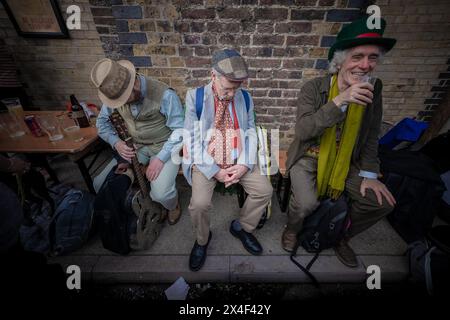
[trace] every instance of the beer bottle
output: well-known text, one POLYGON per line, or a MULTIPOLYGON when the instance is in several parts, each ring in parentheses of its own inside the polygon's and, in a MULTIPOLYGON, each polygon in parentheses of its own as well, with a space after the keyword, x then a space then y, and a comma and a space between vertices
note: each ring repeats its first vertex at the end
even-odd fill
POLYGON ((72 107, 72 117, 77 119, 78 123, 81 128, 89 127, 90 125, 88 118, 87 118, 82 106, 80 105, 78 101, 75 97, 73 93, 71 96, 70 94, 70 99, 72 107))

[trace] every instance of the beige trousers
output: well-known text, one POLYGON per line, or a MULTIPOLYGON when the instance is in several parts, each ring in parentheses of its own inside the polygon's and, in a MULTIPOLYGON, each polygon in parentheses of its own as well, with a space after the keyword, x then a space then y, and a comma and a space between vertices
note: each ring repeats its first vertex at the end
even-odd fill
MULTIPOLYGON (((247 232, 251 233, 257 226, 263 213, 265 208, 268 204, 272 196, 273 189, 266 176, 260 174, 259 168, 256 165, 253 172, 248 172, 242 176, 239 183, 241 184, 248 195, 244 204, 240 211, 239 221, 243 229, 247 232)), ((215 178, 209 180, 193 165, 192 174, 192 195, 188 209, 189 209, 194 230, 196 234, 196 238, 199 245, 205 245, 208 240, 210 224, 209 214, 209 210, 211 206, 211 200, 217 181, 215 178)), ((224 212, 220 214, 228 214, 224 212)))

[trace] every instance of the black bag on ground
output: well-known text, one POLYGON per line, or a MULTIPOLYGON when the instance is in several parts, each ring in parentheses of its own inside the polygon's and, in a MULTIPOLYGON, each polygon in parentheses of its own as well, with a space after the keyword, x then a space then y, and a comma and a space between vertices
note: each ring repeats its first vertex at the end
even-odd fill
POLYGON ((89 238, 93 221, 93 208, 94 196, 88 192, 76 189, 66 185, 60 184, 46 189, 52 200, 54 210, 49 202, 44 199, 40 202, 36 203, 27 199, 26 216, 25 222, 20 229, 20 239, 23 247, 27 250, 54 256, 70 253, 80 248, 89 238))
POLYGON ((421 148, 420 152, 426 155, 436 163, 437 169, 440 174, 450 170, 450 157, 448 151, 447 152, 444 150, 450 150, 450 129, 448 131, 437 136, 432 139, 424 146, 421 148))
POLYGON ((310 269, 318 257, 321 251, 333 247, 343 239, 350 226, 350 218, 348 214, 348 207, 346 197, 342 195, 335 201, 328 199, 322 200, 318 208, 309 216, 305 218, 302 229, 297 236, 297 246, 291 254, 290 258, 312 281, 314 285, 318 285, 316 278, 311 274, 310 269), (300 245, 308 252, 316 254, 311 260, 305 268, 294 259, 299 245, 300 245))
POLYGON ((131 180, 126 174, 115 174, 116 166, 111 170, 97 195, 94 205, 95 214, 98 225, 103 246, 109 250, 122 255, 128 254, 131 250, 129 241, 131 232, 129 226, 132 224, 132 220, 135 216, 127 204, 127 195, 131 185, 131 180))
POLYGON ((380 149, 379 155, 381 162, 381 169, 383 176, 382 180, 393 195, 397 202, 393 210, 388 216, 388 220, 393 227, 404 240, 408 243, 424 238, 427 232, 431 227, 435 216, 439 208, 440 201, 445 188, 437 170, 434 162, 425 155, 419 152, 415 152, 407 150, 400 150, 396 151, 380 149))
POLYGON ((450 226, 439 226, 432 228, 427 236, 428 240, 418 240, 412 243, 408 247, 409 267, 410 277, 415 283, 419 283, 425 286, 428 293, 432 295, 448 296, 450 285, 450 226))

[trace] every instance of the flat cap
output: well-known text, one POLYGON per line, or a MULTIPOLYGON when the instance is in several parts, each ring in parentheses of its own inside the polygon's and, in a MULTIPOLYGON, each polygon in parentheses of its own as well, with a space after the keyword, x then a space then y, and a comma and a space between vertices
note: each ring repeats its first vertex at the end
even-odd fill
POLYGON ((212 57, 212 67, 228 79, 234 81, 242 81, 248 78, 248 68, 244 59, 236 50, 232 49, 224 49, 215 52, 212 57))

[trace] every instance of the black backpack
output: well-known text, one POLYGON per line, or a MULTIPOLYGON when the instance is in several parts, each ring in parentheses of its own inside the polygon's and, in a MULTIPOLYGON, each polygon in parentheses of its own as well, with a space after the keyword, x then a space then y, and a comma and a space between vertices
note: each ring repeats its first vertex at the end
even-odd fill
POLYGON ((334 201, 329 199, 322 200, 318 208, 309 216, 304 220, 303 227, 297 236, 297 245, 291 254, 290 258, 312 281, 314 285, 318 286, 318 281, 309 271, 313 264, 317 259, 321 251, 325 249, 331 248, 338 244, 344 237, 350 226, 350 218, 348 214, 348 207, 346 197, 343 195, 334 201), (308 253, 315 253, 315 255, 305 268, 293 258, 297 255, 296 254, 300 244, 308 253))
POLYGON ((425 287, 429 295, 448 296, 450 284, 450 275, 448 271, 450 270, 450 226, 446 225, 441 225, 432 228, 427 234, 426 239, 417 240, 408 246, 409 270, 410 277, 412 281, 425 287))
POLYGON ((94 196, 88 192, 76 189, 66 185, 60 184, 46 189, 52 199, 52 203, 44 199, 38 204, 27 199, 26 218, 23 225, 20 228, 20 237, 22 245, 28 251, 38 252, 54 256, 66 254, 74 251, 81 247, 90 237, 93 223, 93 208, 94 196), (52 204, 55 208, 53 211, 52 204))
POLYGON ((99 229, 103 247, 111 251, 122 255, 126 255, 131 251, 130 242, 130 237, 133 232, 131 226, 136 224, 135 216, 127 200, 132 180, 126 174, 115 174, 117 164, 110 172, 96 197, 94 205, 94 209, 99 229))
POLYGON ((390 191, 396 200, 396 204, 393 210, 387 217, 389 222, 400 236, 408 243, 424 238, 431 227, 434 219, 440 207, 441 198, 445 188, 439 174, 438 169, 434 161, 422 153, 408 150, 387 150, 381 147, 379 153, 381 164, 381 169, 383 176, 382 181, 390 191))

